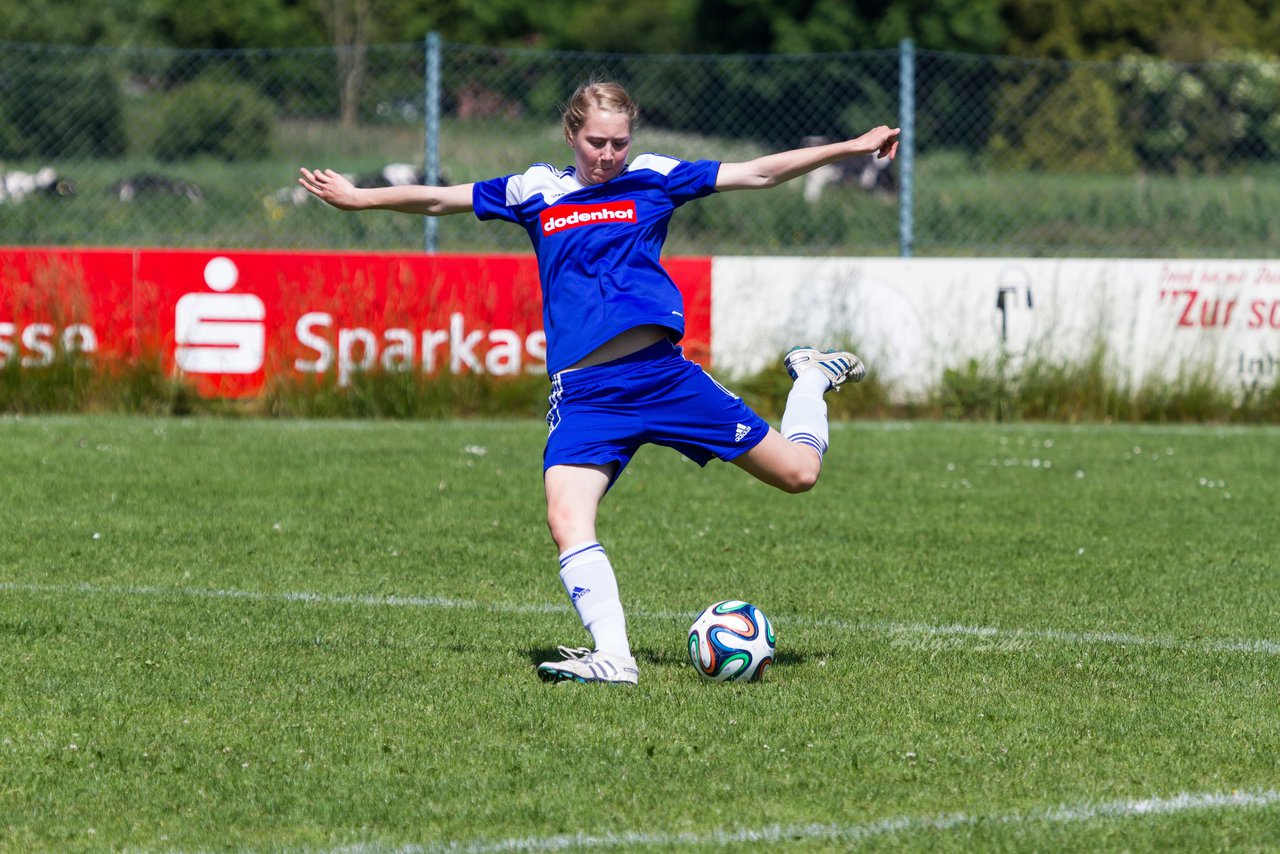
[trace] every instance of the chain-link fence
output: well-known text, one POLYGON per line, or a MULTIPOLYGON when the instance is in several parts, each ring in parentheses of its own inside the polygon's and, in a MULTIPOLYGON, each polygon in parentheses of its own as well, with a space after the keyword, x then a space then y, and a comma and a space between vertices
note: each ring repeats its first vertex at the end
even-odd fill
POLYGON ((0 240, 7 244, 274 247, 463 251, 528 249, 520 228, 461 217, 427 220, 389 213, 340 214, 306 198, 296 183, 297 166, 337 168, 368 184, 428 180, 437 169, 443 182, 458 183, 519 171, 536 161, 567 165, 571 157, 559 130, 558 107, 578 82, 595 75, 627 84, 643 108, 635 149, 733 161, 826 138, 854 135, 877 123, 904 125, 904 154, 887 170, 865 161, 827 168, 769 193, 727 193, 685 207, 672 221, 670 253, 997 255, 1271 256, 1280 244, 1280 60, 1256 55, 1196 67, 1147 61, 1068 63, 901 50, 801 56, 640 56, 487 49, 428 40, 425 44, 272 51, 109 50, 0 44, 0 240))

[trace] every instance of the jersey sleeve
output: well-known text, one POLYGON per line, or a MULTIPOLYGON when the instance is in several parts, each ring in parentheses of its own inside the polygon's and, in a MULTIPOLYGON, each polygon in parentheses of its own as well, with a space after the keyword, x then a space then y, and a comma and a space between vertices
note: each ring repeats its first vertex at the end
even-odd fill
POLYGON ((510 192, 510 183, 519 181, 521 176, 517 174, 476 182, 473 186, 473 211, 478 220, 488 220, 499 219, 517 223, 520 221, 512 206, 511 199, 519 196, 510 192))
POLYGON ((714 192, 720 165, 720 161, 704 160, 696 161, 681 161, 666 175, 666 187, 668 195, 677 206, 689 201, 707 196, 714 192))

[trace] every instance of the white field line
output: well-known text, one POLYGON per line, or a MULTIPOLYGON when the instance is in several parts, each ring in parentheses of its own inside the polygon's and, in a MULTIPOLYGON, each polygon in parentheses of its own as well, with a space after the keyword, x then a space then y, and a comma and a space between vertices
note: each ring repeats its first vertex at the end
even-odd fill
MULTIPOLYGON (((887 621, 859 621, 799 615, 774 616, 774 625, 839 629, 937 645, 949 638, 979 641, 975 651, 1014 652, 1030 643, 1043 642, 1065 645, 1144 647, 1207 653, 1233 653, 1280 656, 1280 642, 1264 639, 1190 639, 1111 632, 1007 628, 954 624, 944 625, 887 621)), ((176 597, 265 602, 293 602, 324 605, 440 609, 472 609, 503 613, 554 613, 571 611, 568 605, 543 604, 483 603, 471 600, 440 597, 331 594, 312 592, 266 592, 249 590, 178 587, 0 582, 0 592, 29 592, 59 595, 176 597)), ((691 620, 695 612, 650 611, 638 609, 629 612, 630 617, 669 620, 691 620)))
POLYGON ((399 854, 424 854, 428 852, 465 852, 469 854, 500 854, 504 852, 543 852, 574 848, 587 850, 636 846, 673 847, 816 841, 858 844, 880 836, 902 833, 928 833, 980 827, 1025 826, 1039 824, 1085 824, 1095 821, 1172 815, 1185 812, 1274 807, 1280 800, 1280 792, 1270 788, 1224 793, 1180 793, 1173 796, 1056 806, 1025 812, 986 814, 951 813, 932 816, 901 816, 860 824, 834 824, 776 825, 699 833, 630 832, 598 834, 578 834, 517 838, 492 842, 458 841, 440 845, 381 848, 360 845, 339 850, 351 854, 359 852, 393 851, 399 854))

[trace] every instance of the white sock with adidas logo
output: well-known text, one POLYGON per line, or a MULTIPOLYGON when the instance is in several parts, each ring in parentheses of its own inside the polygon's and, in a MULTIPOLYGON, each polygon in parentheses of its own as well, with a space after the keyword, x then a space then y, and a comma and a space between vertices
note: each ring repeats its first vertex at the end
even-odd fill
POLYGON ((822 457, 828 448, 829 434, 827 407, 824 395, 831 385, 821 370, 814 369, 801 372, 788 396, 781 423, 780 433, 789 441, 811 447, 822 457))
POLYGON ((592 636, 596 650, 626 657, 632 657, 626 632, 626 625, 615 575, 608 557, 598 542, 588 542, 566 549, 560 556, 560 578, 584 626, 592 636))

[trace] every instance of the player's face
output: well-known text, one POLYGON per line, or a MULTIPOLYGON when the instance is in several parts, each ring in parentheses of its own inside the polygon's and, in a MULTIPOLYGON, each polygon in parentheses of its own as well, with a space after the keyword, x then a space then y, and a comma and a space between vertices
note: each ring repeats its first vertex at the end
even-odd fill
POLYGON ((617 176, 625 166, 631 140, 631 121, 625 113, 606 112, 594 107, 588 113, 582 128, 567 139, 575 154, 575 165, 578 177, 583 184, 592 185, 605 182, 617 176))

